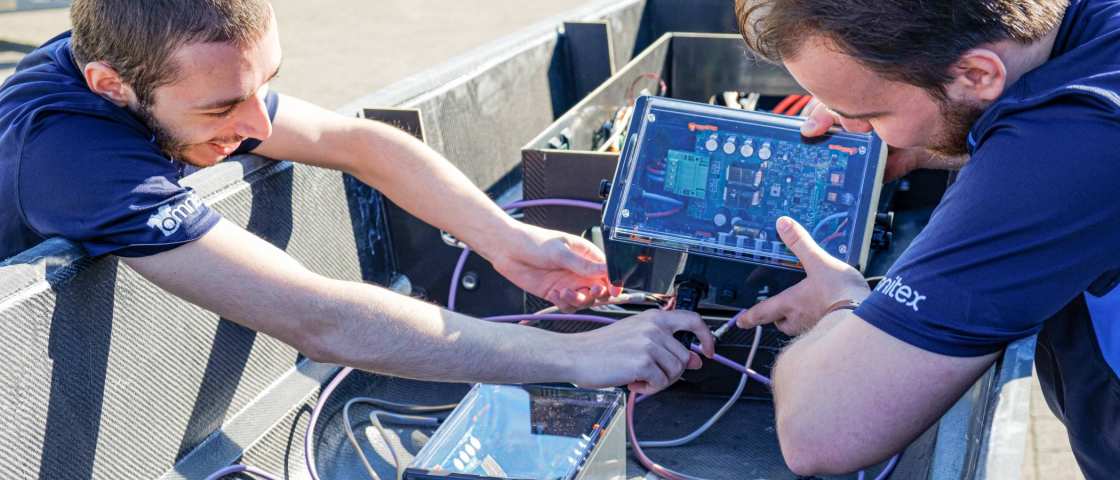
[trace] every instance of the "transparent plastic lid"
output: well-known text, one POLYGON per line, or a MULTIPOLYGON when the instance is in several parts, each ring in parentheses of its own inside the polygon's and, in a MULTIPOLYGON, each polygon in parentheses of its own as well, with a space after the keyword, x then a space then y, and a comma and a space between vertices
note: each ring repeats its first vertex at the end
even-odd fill
POLYGON ((409 469, 434 474, 459 474, 489 478, 532 479, 572 479, 593 450, 613 416, 622 414, 623 396, 619 390, 596 390, 530 385, 493 385, 479 384, 473 388, 416 457, 409 469))
POLYGON ((790 216, 806 227, 823 249, 847 263, 858 265, 866 251, 885 155, 885 146, 877 136, 836 131, 818 139, 804 139, 799 132, 804 119, 747 111, 656 97, 643 97, 638 100, 604 215, 604 225, 610 229, 610 239, 740 261, 799 269, 797 259, 778 238, 774 223, 780 216, 790 216))

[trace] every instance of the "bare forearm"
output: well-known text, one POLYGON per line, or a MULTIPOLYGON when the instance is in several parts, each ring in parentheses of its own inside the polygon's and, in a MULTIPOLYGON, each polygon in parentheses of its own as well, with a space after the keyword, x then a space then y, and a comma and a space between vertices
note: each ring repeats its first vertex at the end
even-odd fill
POLYGON ((445 311, 438 307, 367 284, 330 279, 314 273, 268 243, 223 220, 201 239, 156 256, 126 259, 127 264, 164 289, 235 322, 288 343, 314 359, 349 365, 357 368, 408 377, 453 381, 535 382, 579 380, 571 377, 569 339, 561 335, 531 328, 490 323, 445 311))
POLYGON ((377 122, 356 121, 356 126, 344 141, 352 146, 344 151, 356 156, 351 161, 351 174, 385 194, 404 209, 428 223, 450 232, 487 256, 490 244, 507 236, 513 221, 457 168, 428 146, 397 129, 377 122))
POLYGON ((492 244, 494 250, 501 248, 497 244, 508 237, 509 227, 515 223, 464 175, 439 154, 408 134, 382 123, 342 116, 296 98, 283 96, 273 124, 273 135, 255 150, 256 154, 344 171, 382 192, 403 208, 428 223, 450 232, 488 256, 492 244))
POLYGON ((848 311, 841 311, 827 317, 802 340, 795 342, 778 358, 772 375, 779 437, 786 460, 801 475, 837 474, 850 472, 885 459, 902 449, 938 419, 994 359, 995 354, 973 358, 957 358, 929 353, 889 336, 848 311))
POLYGON ((430 380, 508 383, 574 381, 568 368, 562 335, 541 330, 514 325, 490 323, 445 310, 433 305, 399 295, 378 287, 350 282, 333 281, 317 299, 320 305, 312 307, 323 326, 314 342, 323 360, 396 376, 430 380))

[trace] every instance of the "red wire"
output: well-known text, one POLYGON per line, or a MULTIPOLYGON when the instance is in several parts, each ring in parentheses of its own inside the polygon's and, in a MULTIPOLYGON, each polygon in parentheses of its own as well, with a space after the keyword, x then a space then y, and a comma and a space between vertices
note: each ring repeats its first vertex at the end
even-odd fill
POLYGON ((786 115, 795 116, 799 114, 813 98, 812 96, 806 95, 792 105, 785 113, 786 115))
POLYGON ((667 468, 652 461, 642 450, 639 443, 634 426, 634 419, 635 401, 636 395, 631 392, 627 397, 626 412, 626 418, 628 434, 630 438, 631 448, 633 452, 643 466, 648 470, 668 480, 685 480, 693 478, 667 468))
POLYGON ((628 88, 626 94, 629 104, 633 104, 636 96, 634 89, 642 78, 646 78, 657 81, 659 85, 659 95, 664 96, 667 92, 667 84, 658 74, 651 72, 647 72, 641 74, 634 79, 628 88))
POLYGON ((844 218, 844 220, 840 223, 835 231, 831 234, 822 240, 820 244, 823 247, 833 240, 842 236, 841 231, 848 222, 848 218, 844 218))
POLYGON ((789 95, 782 100, 772 111, 772 113, 780 114, 784 114, 786 109, 800 98, 800 95, 793 94, 795 95, 789 95))
POLYGON ((659 212, 649 213, 645 216, 648 218, 661 218, 670 216, 675 214, 681 211, 683 207, 677 207, 670 210, 659 212))

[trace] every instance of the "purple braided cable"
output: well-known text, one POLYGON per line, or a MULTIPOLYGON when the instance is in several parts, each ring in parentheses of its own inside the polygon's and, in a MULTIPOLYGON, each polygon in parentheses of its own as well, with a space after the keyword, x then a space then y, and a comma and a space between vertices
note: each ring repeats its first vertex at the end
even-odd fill
MULTIPOLYGON (((525 314, 521 315, 507 315, 482 318, 485 320, 499 322, 516 322, 524 320, 551 320, 574 321, 585 321, 606 324, 614 323, 616 320, 609 318, 592 315, 570 314, 544 314, 534 315, 525 314)), ((744 373, 767 386, 771 386, 771 380, 767 377, 758 373, 719 354, 715 354, 711 359, 721 364, 727 366, 740 373, 744 373)), ((690 349, 702 355, 703 353, 700 344, 691 344, 690 349)))
POLYGON ((316 463, 314 455, 313 443, 315 428, 325 405, 335 389, 354 369, 350 367, 343 367, 335 376, 322 392, 312 412, 304 438, 304 447, 305 461, 308 472, 312 480, 320 480, 318 475, 316 463))
MULTIPOLYGON (((507 211, 516 209, 545 206, 563 206, 596 210, 602 210, 602 204, 589 201, 569 199, 536 199, 534 200, 524 200, 512 202, 501 206, 502 209, 507 211)), ((448 310, 455 311, 459 281, 467 259, 471 251, 469 247, 464 247, 457 261, 451 277, 447 306, 448 310)))

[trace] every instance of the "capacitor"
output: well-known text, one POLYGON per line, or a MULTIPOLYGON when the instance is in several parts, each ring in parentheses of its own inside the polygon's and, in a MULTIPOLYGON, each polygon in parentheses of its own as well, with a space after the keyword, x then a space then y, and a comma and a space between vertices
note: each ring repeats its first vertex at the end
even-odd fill
POLYGON ((759 150, 758 155, 760 159, 764 161, 769 160, 772 156, 772 152, 771 147, 769 143, 764 143, 759 150))
POLYGON ((726 215, 722 213, 717 213, 713 219, 714 224, 719 227, 722 227, 727 224, 727 220, 728 220, 726 215))
POLYGON ((743 157, 751 157, 754 153, 754 147, 752 141, 748 140, 744 144, 740 149, 740 152, 743 157))

